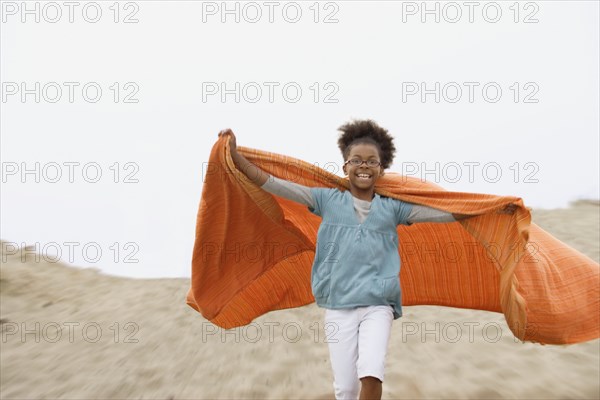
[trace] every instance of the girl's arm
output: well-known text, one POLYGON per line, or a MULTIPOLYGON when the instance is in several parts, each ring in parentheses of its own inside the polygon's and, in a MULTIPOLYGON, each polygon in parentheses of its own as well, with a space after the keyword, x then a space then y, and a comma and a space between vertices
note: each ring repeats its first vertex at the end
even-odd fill
POLYGON ((252 181, 259 186, 261 186, 269 179, 270 175, 253 164, 249 161, 242 155, 237 152, 236 139, 234 134, 230 129, 226 129, 219 132, 218 136, 230 134, 230 145, 231 155, 234 162, 237 168, 241 171, 252 181))
POLYGON ((315 209, 315 202, 312 195, 311 188, 306 186, 278 178, 271 175, 269 179, 261 188, 270 193, 296 202, 310 207, 311 209, 315 209))
MULTIPOLYGON (((517 206, 513 204, 509 204, 502 209, 497 211, 498 214, 513 214, 517 207, 517 206)), ((478 215, 453 214, 452 213, 453 217, 457 220, 466 219, 473 217, 478 215)))
POLYGON ((459 214, 454 214, 427 206, 410 203, 412 206, 411 210, 407 218, 408 225, 415 223, 424 222, 436 222, 440 223, 447 222, 455 222, 456 220, 455 215, 461 215, 459 214))
POLYGON ((220 132, 219 137, 223 134, 231 134, 230 143, 231 155, 236 167, 242 171, 249 179, 266 191, 270 193, 299 203, 315 209, 315 203, 310 188, 296 183, 283 180, 269 174, 250 162, 243 156, 237 152, 235 136, 232 131, 229 129, 220 132))
MULTIPOLYGON (((421 222, 453 222, 474 217, 477 215, 470 215, 447 212, 423 205, 412 204, 412 209, 408 218, 409 224, 421 222)), ((501 210, 497 211, 497 213, 504 214, 512 214, 516 208, 515 204, 510 204, 501 210)))

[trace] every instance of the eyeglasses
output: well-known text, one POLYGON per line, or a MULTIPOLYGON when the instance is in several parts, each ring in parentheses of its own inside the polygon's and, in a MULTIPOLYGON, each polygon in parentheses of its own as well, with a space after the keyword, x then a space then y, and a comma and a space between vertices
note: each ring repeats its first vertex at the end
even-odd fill
POLYGON ((345 162, 344 165, 349 164, 355 167, 360 167, 364 162, 368 167, 373 168, 380 166, 380 161, 372 159, 365 161, 362 160, 357 158, 353 158, 345 162))

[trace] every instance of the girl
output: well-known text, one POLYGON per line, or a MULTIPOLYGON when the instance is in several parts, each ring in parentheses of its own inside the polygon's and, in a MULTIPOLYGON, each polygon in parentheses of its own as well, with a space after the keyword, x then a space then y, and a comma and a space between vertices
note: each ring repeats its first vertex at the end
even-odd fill
POLYGON ((416 222, 452 222, 472 216, 451 213, 382 196, 374 192, 376 181, 392 163, 395 151, 392 137, 372 120, 358 120, 341 126, 338 144, 344 159, 343 170, 349 181, 350 190, 341 191, 336 188, 308 187, 271 176, 250 162, 237 152, 235 134, 229 129, 221 131, 218 136, 229 134, 231 155, 236 167, 258 186, 271 193, 306 205, 312 213, 322 217, 322 222, 318 230, 316 252, 311 274, 312 291, 317 305, 325 309, 325 326, 335 326, 335 338, 328 341, 330 359, 334 377, 333 385, 336 399, 357 399, 360 391, 360 399, 381 399, 384 376, 384 365, 392 322, 402 316, 399 275, 400 265, 398 247, 397 224, 409 225, 416 222))

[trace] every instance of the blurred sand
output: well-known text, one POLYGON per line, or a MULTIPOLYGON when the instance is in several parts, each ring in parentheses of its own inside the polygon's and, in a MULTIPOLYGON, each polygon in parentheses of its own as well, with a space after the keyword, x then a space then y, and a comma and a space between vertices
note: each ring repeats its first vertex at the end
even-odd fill
MULTIPOLYGON (((246 327, 225 331, 209 323, 184 302, 190 279, 129 279, 103 275, 92 269, 77 269, 58 263, 35 262, 31 256, 25 263, 16 256, 11 256, 1 265, 0 286, 0 314, 2 325, 0 399, 60 398, 65 399, 254 399, 333 398, 332 376, 323 326, 323 310, 314 305, 269 313, 246 327)), ((600 399, 600 339, 567 347, 517 342, 499 313, 431 306, 404 307, 404 317, 394 323, 387 359, 383 398, 391 399, 600 399)), ((563 241, 599 262, 600 254, 600 206, 596 201, 579 201, 567 209, 533 211, 533 221, 563 241)))

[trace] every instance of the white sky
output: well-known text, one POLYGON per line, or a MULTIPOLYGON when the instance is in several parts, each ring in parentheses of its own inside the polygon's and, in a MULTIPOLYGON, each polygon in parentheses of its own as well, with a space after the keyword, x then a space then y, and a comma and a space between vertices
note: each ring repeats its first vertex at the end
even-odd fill
POLYGON ((396 138, 396 159, 390 170, 419 177, 439 164, 439 175, 431 172, 425 177, 449 190, 520 196, 530 208, 566 207, 575 198, 599 198, 599 7, 597 1, 476 2, 470 23, 467 2, 427 2, 429 9, 439 8, 439 23, 433 14, 423 14, 422 2, 391 1, 274 2, 271 24, 267 2, 227 2, 228 9, 238 7, 239 23, 234 14, 223 14, 223 2, 143 1, 120 3, 117 23, 114 2, 76 2, 70 23, 68 4, 27 1, 31 13, 24 12, 22 2, 3 1, 0 45, 2 93, 0 117, 2 176, 1 205, 1 238, 9 242, 35 244, 48 258, 60 251, 63 261, 83 267, 94 266, 110 274, 138 277, 190 277, 196 217, 202 188, 204 166, 220 129, 231 127, 240 145, 288 155, 322 166, 342 161, 337 146, 338 127, 352 118, 373 118, 396 138), (103 175, 97 183, 89 183, 82 177, 82 165, 98 165, 103 175), (240 84, 240 98, 205 92, 212 85, 233 89, 240 84), (432 92, 422 102, 420 93, 410 94, 410 88, 434 89, 439 81, 439 103, 432 92), (22 175, 23 167, 33 171, 37 162, 46 175, 22 175), (78 163, 71 183, 67 163, 78 163), (59 164, 63 176, 55 184, 51 181, 59 164), (253 103, 256 85, 262 89, 262 97, 253 103), (94 245, 102 250, 102 256, 94 262, 94 245), (92 102, 97 86, 103 91, 97 102, 92 102), (302 90, 297 102, 292 102, 296 86, 302 90), (273 102, 269 101, 269 83, 274 82, 273 102), (81 252, 85 244, 92 245, 87 258, 81 252), (69 256, 69 242, 75 242, 72 260, 69 256), (474 88, 473 102, 469 102, 469 85, 474 88), (123 102, 129 93, 138 103, 123 102), (97 8, 103 14, 92 24, 97 8), (138 183, 124 183, 127 174, 138 183), (73 102, 69 102, 69 87, 73 87, 73 102), (459 87, 463 95, 452 103, 459 87), (285 99, 281 87, 290 86, 285 99), (63 95, 53 103, 59 87, 63 95), (497 87, 503 92, 494 103, 497 87), (263 15, 253 24, 258 9, 263 15), (123 23, 126 16, 138 23, 123 23), (81 87, 89 86, 86 99, 81 87), (324 102, 328 94, 336 103, 324 102), (22 99, 22 88, 31 91, 22 99), (538 23, 524 23, 525 17, 538 23), (481 90, 487 84, 487 98, 481 90), (114 170, 120 171, 116 184, 114 170))

